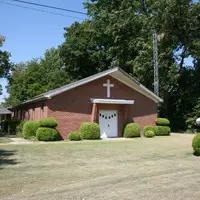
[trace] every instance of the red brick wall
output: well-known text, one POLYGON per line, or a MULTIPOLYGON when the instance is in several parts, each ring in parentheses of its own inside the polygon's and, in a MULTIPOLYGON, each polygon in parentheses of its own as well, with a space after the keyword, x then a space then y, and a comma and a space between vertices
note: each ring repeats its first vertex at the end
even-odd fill
MULTIPOLYGON (((65 139, 69 132, 74 131, 78 131, 81 123, 84 122, 92 121, 93 117, 91 115, 93 106, 89 98, 107 98, 107 89, 102 85, 107 82, 108 77, 113 85, 114 83, 114 88, 111 88, 111 98, 131 100, 135 100, 135 103, 132 105, 103 105, 97 104, 97 109, 102 109, 102 107, 109 109, 113 108, 113 106, 118 110, 119 114, 119 136, 123 135, 122 134, 123 128, 126 123, 134 121, 138 123, 142 126, 150 124, 155 124, 155 120, 157 116, 157 107, 156 103, 152 100, 120 82, 113 78, 109 76, 107 76, 86 84, 60 94, 47 101, 48 111, 48 117, 53 117, 57 120, 59 124, 57 129, 65 139)), ((92 112, 95 113, 99 112, 92 112)))
POLYGON ((39 121, 40 120, 42 116, 41 111, 42 113, 42 106, 43 108, 43 117, 47 117, 48 113, 48 108, 45 102, 43 101, 39 102, 26 105, 24 105, 20 107, 16 108, 13 110, 12 117, 14 117, 14 110, 15 110, 16 115, 15 116, 18 120, 22 120, 26 121, 31 120, 39 121))

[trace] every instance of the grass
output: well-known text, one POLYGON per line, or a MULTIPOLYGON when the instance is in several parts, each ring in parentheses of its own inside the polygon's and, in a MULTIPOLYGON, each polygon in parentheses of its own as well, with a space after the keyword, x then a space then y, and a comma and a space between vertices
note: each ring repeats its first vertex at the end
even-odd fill
POLYGON ((57 199, 80 200, 90 200, 94 199, 109 200, 135 199, 156 200, 164 199, 189 200, 199 199, 200 193, 199 187, 200 181, 200 158, 193 156, 191 145, 193 135, 185 134, 174 134, 170 137, 140 138, 124 141, 107 141, 73 142, 48 143, 42 144, 16 145, 0 145, 0 152, 1 157, 0 168, 0 199, 28 200, 52 200, 57 199))
POLYGON ((7 143, 12 141, 12 140, 6 137, 0 137, 0 143, 7 143))

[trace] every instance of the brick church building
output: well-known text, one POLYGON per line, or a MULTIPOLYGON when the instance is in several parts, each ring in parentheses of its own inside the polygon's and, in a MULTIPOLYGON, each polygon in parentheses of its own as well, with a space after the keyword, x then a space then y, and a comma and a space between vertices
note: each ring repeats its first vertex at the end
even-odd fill
POLYGON ((146 125, 154 125, 157 117, 157 103, 162 102, 161 98, 157 96, 136 80, 121 69, 117 67, 102 72, 67 85, 47 92, 12 107, 12 117, 18 118, 20 120, 39 120, 44 117, 53 117, 58 121, 58 125, 57 129, 64 139, 71 131, 79 131, 80 124, 83 122, 96 122, 100 125, 101 135, 102 138, 107 137, 121 137, 123 133, 123 129, 126 124, 130 122, 136 122, 142 127, 146 125))

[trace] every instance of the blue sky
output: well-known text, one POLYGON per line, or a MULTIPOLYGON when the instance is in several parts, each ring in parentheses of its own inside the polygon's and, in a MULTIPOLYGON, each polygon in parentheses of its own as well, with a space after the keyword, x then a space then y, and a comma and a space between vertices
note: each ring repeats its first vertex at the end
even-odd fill
MULTIPOLYGON (((27 61, 33 58, 43 56, 45 50, 52 47, 56 47, 61 44, 64 40, 63 34, 64 32, 64 27, 70 26, 73 22, 77 21, 81 22, 86 16, 82 15, 59 11, 51 10, 53 12, 57 12, 75 17, 82 18, 80 19, 76 19, 68 17, 59 16, 25 9, 12 6, 0 3, 0 28, 0 34, 6 37, 6 41, 4 44, 3 49, 11 53, 12 54, 11 61, 16 63, 22 61, 27 61)), ((32 2, 51 5, 68 9, 80 11, 85 12, 83 5, 84 0, 66 0, 68 1, 60 0, 32 0, 32 2)), ((5 79, 0 79, 0 84, 4 86, 3 95, 0 96, 0 103, 7 94, 5 89, 6 81, 5 79)), ((8 0, 0 0, 2 1, 35 8, 45 10, 45 8, 41 8, 22 4, 8 0)))

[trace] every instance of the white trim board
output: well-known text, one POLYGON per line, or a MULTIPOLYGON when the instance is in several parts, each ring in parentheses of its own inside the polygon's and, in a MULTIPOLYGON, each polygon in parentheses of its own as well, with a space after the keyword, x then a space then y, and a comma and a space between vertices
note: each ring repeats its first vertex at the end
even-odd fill
POLYGON ((116 99, 91 99, 92 104, 93 103, 108 104, 134 104, 135 101, 134 100, 130 100, 116 99))

